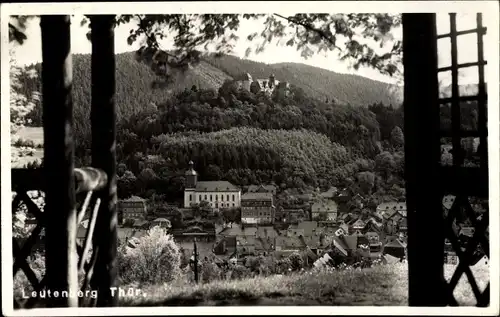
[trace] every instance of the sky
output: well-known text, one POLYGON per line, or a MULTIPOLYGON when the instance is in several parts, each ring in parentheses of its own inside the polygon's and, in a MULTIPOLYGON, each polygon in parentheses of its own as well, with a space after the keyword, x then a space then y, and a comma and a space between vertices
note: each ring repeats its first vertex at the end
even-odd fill
MULTIPOLYGON (((267 46, 265 52, 250 55, 247 59, 266 63, 289 62, 301 63, 326 69, 339 73, 351 73, 377 80, 391 83, 395 83, 395 79, 388 76, 381 75, 377 70, 366 68, 355 71, 350 68, 348 63, 340 61, 335 52, 316 54, 312 58, 304 59, 296 48, 277 45, 275 41, 267 46)), ((28 25, 26 32, 28 39, 23 45, 14 47, 15 58, 19 65, 41 62, 41 39, 39 19, 32 19, 28 25)), ((80 26, 83 15, 75 15, 72 20, 71 33, 71 45, 73 53, 90 53, 91 45, 85 36, 89 26, 80 26)), ((239 30, 237 34, 240 38, 234 50, 233 54, 245 59, 245 51, 250 46, 256 45, 258 40, 250 44, 246 39, 247 35, 263 28, 261 20, 254 21, 242 20, 239 30)), ((477 60, 477 36, 473 34, 458 37, 458 63, 465 63, 477 60)), ((138 41, 131 46, 127 44, 127 37, 133 24, 121 25, 115 29, 115 52, 119 53, 137 50, 139 46, 138 41)), ((450 66, 450 42, 447 38, 438 41, 439 59, 439 67, 450 66)), ((475 14, 459 14, 457 16, 457 30, 473 29, 476 25, 475 14)), ((468 68, 460 72, 459 84, 477 83, 477 68, 468 68)), ((444 13, 437 13, 437 31, 439 35, 449 32, 449 15, 444 13)), ((445 84, 449 84, 450 74, 441 74, 439 79, 445 84)), ((394 39, 401 39, 401 28, 393 30, 394 39)), ((170 48, 169 40, 162 42, 164 48, 170 48)))

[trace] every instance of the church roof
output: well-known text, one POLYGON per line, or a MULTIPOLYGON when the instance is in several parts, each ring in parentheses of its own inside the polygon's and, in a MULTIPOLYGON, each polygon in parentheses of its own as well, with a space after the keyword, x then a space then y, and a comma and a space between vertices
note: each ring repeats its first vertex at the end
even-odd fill
POLYGON ((240 188, 227 181, 198 181, 196 185, 196 191, 199 192, 231 192, 240 191, 240 188))

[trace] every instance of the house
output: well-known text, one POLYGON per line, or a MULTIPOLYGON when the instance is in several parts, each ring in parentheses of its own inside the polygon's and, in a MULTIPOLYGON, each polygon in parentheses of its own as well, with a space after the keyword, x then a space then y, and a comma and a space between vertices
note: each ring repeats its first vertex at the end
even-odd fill
POLYGON ((221 232, 220 230, 219 235, 224 237, 225 236, 255 236, 257 235, 258 227, 246 227, 236 224, 230 224, 232 225, 225 227, 221 232))
POLYGON ((142 219, 137 219, 132 223, 131 227, 138 229, 145 229, 149 228, 150 223, 146 220, 142 219))
POLYGON ((277 237, 279 234, 279 232, 272 226, 258 226, 257 229, 256 233, 257 237, 265 239, 269 238, 273 239, 277 237))
POLYGON ((448 210, 451 209, 452 206, 455 200, 455 196, 451 195, 447 195, 442 198, 443 207, 448 210))
POLYGON ((388 254, 401 259, 405 257, 406 255, 406 244, 398 239, 394 239, 390 239, 390 241, 384 245, 383 250, 383 254, 388 254))
POLYGON ((302 250, 306 247, 299 237, 300 236, 278 236, 275 240, 275 250, 278 251, 298 251, 302 250))
POLYGON ((345 242, 342 237, 339 237, 335 236, 334 238, 333 236, 333 241, 332 246, 333 250, 337 251, 336 253, 340 254, 344 256, 348 256, 349 254, 348 248, 345 242))
POLYGON ((314 267, 319 268, 327 266, 331 263, 332 259, 328 253, 325 253, 325 254, 316 260, 313 264, 314 267))
POLYGON ((318 202, 314 203, 311 207, 311 216, 312 220, 316 220, 320 218, 321 214, 325 214, 325 216, 326 220, 333 221, 337 221, 338 207, 337 202, 330 200, 327 201, 323 202, 318 202))
POLYGON ((184 192, 184 208, 188 208, 195 204, 199 204, 200 202, 205 201, 209 203, 210 207, 215 208, 233 208, 240 207, 241 201, 241 189, 227 181, 197 181, 197 173, 194 169, 194 164, 191 160, 189 163, 189 169, 185 172, 186 182, 186 186, 184 192))
POLYGON ((274 223, 275 215, 275 209, 273 203, 273 194, 270 192, 247 192, 241 196, 241 222, 245 224, 270 224, 274 223))
POLYGON ((393 220, 394 223, 397 224, 403 219, 403 217, 397 210, 396 212, 392 214, 392 215, 389 219, 393 220))
POLYGON ((149 223, 149 227, 151 228, 157 226, 168 229, 170 228, 171 224, 169 220, 165 218, 157 218, 155 219, 149 223))
POLYGON ((376 232, 367 232, 365 235, 367 238, 370 244, 377 244, 381 243, 379 234, 376 232))
POLYGON ((197 242, 204 242, 212 244, 216 241, 215 227, 211 228, 203 228, 199 226, 191 226, 186 228, 180 229, 176 229, 172 230, 172 234, 176 242, 180 243, 181 242, 186 242, 191 243, 196 239, 197 242))
POLYGON ((315 221, 302 221, 295 225, 291 225, 290 228, 295 228, 299 230, 302 230, 303 235, 306 236, 312 236, 316 234, 318 230, 318 223, 315 221))
POLYGON ((236 253, 239 255, 256 255, 258 251, 263 251, 263 247, 260 244, 258 240, 255 236, 237 236, 236 239, 236 253))
POLYGON ((376 212, 381 215, 384 219, 385 220, 390 219, 395 213, 399 211, 404 211, 405 213, 407 209, 406 204, 406 202, 388 202, 384 203, 381 203, 381 204, 377 206, 376 212))
POLYGON ((349 232, 353 234, 362 235, 363 235, 364 227, 365 229, 366 224, 362 219, 358 219, 350 223, 350 228, 349 232))
POLYGON ((275 185, 249 185, 247 192, 250 193, 272 193, 273 196, 276 195, 277 191, 277 189, 275 185))
POLYGON ((139 219, 146 219, 147 211, 146 200, 137 196, 133 196, 127 199, 119 200, 117 206, 118 212, 121 216, 122 224, 128 221, 133 221, 139 219))
POLYGON ((364 230, 366 232, 373 231, 379 233, 383 231, 383 224, 375 219, 373 216, 366 221, 366 224, 364 230))
POLYGON ((224 255, 229 256, 235 253, 236 251, 236 236, 226 236, 221 239, 216 243, 215 244, 213 248, 213 253, 216 255, 224 255))
POLYGON ((344 213, 338 218, 342 223, 346 223, 346 224, 353 220, 353 215, 349 213, 344 213))
POLYGON ((382 251, 382 243, 380 237, 380 235, 376 232, 367 232, 365 235, 369 242, 370 252, 373 253, 378 253, 382 251))
POLYGON ((304 209, 283 209, 282 213, 280 217, 281 218, 281 222, 288 223, 297 223, 302 221, 309 220, 307 213, 304 209))
POLYGON ((407 222, 407 218, 406 217, 401 219, 398 225, 399 225, 399 231, 402 232, 407 232, 408 228, 407 222))

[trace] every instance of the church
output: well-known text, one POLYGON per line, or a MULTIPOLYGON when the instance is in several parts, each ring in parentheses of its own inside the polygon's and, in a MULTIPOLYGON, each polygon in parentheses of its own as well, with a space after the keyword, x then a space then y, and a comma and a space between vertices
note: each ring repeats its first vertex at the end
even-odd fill
POLYGON ((241 189, 227 181, 197 181, 197 173, 194 169, 194 164, 191 160, 189 163, 189 169, 185 172, 186 184, 184 194, 184 208, 189 208, 194 204, 198 204, 203 201, 208 202, 212 208, 233 208, 240 207, 241 203, 241 189))

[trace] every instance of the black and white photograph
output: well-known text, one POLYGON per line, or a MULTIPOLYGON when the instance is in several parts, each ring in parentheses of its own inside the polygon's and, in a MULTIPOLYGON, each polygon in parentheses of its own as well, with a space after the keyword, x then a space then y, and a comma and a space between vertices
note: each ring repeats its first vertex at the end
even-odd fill
POLYGON ((499 147, 499 4, 495 1, 233 1, 188 1, 184 2, 61 3, 13 3, 1 5, 1 71, 2 309, 5 316, 36 316, 190 314, 396 314, 499 315, 499 147))

